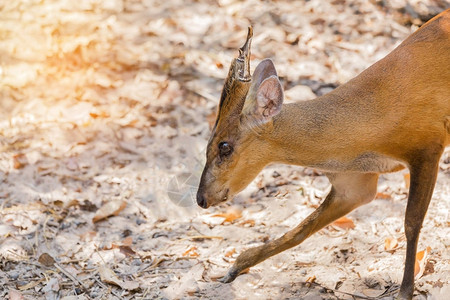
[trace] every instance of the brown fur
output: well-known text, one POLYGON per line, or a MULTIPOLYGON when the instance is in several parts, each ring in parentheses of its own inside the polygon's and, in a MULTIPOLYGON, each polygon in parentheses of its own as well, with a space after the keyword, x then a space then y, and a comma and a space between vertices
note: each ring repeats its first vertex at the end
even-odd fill
MULTIPOLYGON (((229 100, 235 102, 232 109, 221 107, 213 135, 208 145, 207 162, 202 176, 198 197, 205 207, 227 200, 247 186, 268 163, 276 162, 314 167, 325 171, 332 184, 332 190, 319 208, 299 225, 282 237, 259 247, 250 249, 241 254, 222 282, 230 282, 245 269, 300 243, 306 238, 326 225, 361 205, 371 201, 375 197, 378 174, 396 171, 408 166, 411 173, 411 182, 405 220, 405 232, 407 240, 407 252, 404 275, 399 296, 402 299, 411 299, 414 288, 413 270, 419 232, 433 191, 438 169, 439 158, 450 141, 450 9, 431 20, 388 55, 355 78, 326 95, 310 101, 283 105, 280 112, 268 121, 258 122, 251 114, 259 79, 253 82, 246 100, 243 93, 248 91, 248 87, 234 91, 231 85, 227 88, 229 100), (222 140, 231 143, 234 148, 233 154, 227 158, 219 157, 217 147, 222 140)), ((231 82, 233 75, 229 76, 226 82, 231 82)))

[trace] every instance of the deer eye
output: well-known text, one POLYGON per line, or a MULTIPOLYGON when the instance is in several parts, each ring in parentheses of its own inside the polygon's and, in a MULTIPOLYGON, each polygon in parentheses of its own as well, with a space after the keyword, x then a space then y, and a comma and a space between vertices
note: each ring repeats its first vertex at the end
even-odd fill
POLYGON ((220 142, 218 146, 219 150, 219 154, 222 158, 223 157, 229 156, 232 152, 233 151, 233 147, 227 142, 220 142))

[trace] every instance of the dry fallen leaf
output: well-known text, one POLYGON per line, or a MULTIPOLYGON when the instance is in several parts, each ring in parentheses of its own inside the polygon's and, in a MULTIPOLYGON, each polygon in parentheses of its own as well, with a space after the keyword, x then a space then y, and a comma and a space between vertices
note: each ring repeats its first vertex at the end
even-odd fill
POLYGON ((105 266, 100 266, 99 268, 100 280, 106 283, 113 284, 119 286, 122 284, 122 279, 121 281, 117 275, 116 275, 114 271, 109 268, 105 266))
POLYGON ((385 239, 385 246, 384 246, 386 251, 390 251, 395 250, 398 246, 398 240, 395 238, 389 238, 389 237, 385 239))
POLYGON ((107 118, 111 116, 106 112, 105 111, 101 111, 99 112, 93 112, 89 113, 90 116, 95 119, 98 118, 107 118))
POLYGON ((423 274, 425 270, 427 260, 427 256, 428 256, 431 250, 431 247, 427 247, 426 249, 419 252, 417 252, 416 257, 414 272, 414 276, 416 280, 417 279, 420 278, 423 274))
POLYGON ((355 226, 354 222, 350 219, 346 217, 342 217, 332 223, 332 225, 336 226, 343 229, 354 229, 355 227, 355 226))
POLYGON ((17 290, 9 289, 8 298, 10 300, 20 300, 25 299, 23 295, 18 291, 17 290))
POLYGON ((404 181, 406 189, 409 189, 410 185, 410 173, 406 173, 402 176, 404 177, 404 181))
POLYGON ((220 69, 223 69, 224 66, 223 65, 221 62, 217 61, 216 63, 216 67, 220 69))
POLYGON ((88 242, 93 241, 93 240, 97 234, 97 232, 95 231, 86 231, 85 233, 81 234, 80 235, 80 239, 85 242, 88 242))
POLYGON ((234 247, 233 249, 232 249, 229 251, 225 253, 225 257, 231 257, 234 253, 235 255, 236 251, 234 247))
MULTIPOLYGON (((88 298, 78 284, 55 272, 57 264, 44 275, 29 259, 34 247, 41 254, 45 248, 58 250, 70 274, 78 274, 89 286, 89 292, 108 298, 146 298, 161 294, 170 299, 196 297, 213 298, 214 290, 203 288, 202 277, 214 269, 225 270, 222 258, 233 261, 240 251, 231 251, 236 244, 233 233, 253 233, 258 235, 254 242, 264 243, 270 238, 252 226, 266 223, 264 231, 284 231, 283 226, 295 226, 289 222, 279 227, 278 218, 317 207, 328 188, 326 183, 316 186, 316 178, 323 174, 307 169, 296 169, 292 175, 286 176, 293 168, 281 166, 275 168, 283 174, 277 180, 270 169, 258 177, 260 191, 252 184, 249 199, 235 202, 237 206, 248 206, 249 210, 238 219, 210 216, 228 211, 196 211, 181 209, 165 204, 166 182, 180 170, 190 172, 196 168, 190 164, 207 143, 208 123, 213 127, 216 119, 217 104, 230 61, 238 51, 221 45, 242 46, 248 22, 257 23, 252 54, 252 69, 262 59, 272 56, 283 79, 286 102, 310 99, 334 88, 327 83, 341 84, 388 52, 416 27, 395 21, 392 13, 410 2, 409 12, 419 19, 434 15, 428 9, 436 0, 410 1, 380 1, 360 0, 355 7, 342 0, 326 3, 316 0, 305 3, 290 1, 245 1, 223 0, 206 5, 203 0, 184 5, 182 1, 66 1, 62 2, 18 0, 0 2, 0 19, 2 54, 0 69, 2 108, 0 112, 0 224, 0 254, 10 267, 0 269, 0 298, 13 298, 8 289, 27 289, 22 294, 27 299, 45 298, 43 288, 51 277, 61 276, 59 291, 51 293, 51 284, 46 296, 68 300, 83 300, 88 298), (93 224, 92 219, 102 205, 128 189, 134 189, 140 200, 120 212, 119 216, 129 213, 133 220, 118 217, 93 224), (91 266, 109 265, 117 276, 120 287, 92 280, 99 276, 91 266), (186 254, 213 252, 196 272, 193 259, 180 255, 193 245, 199 248, 186 254), (283 197, 289 191, 305 198, 298 204, 281 200, 281 208, 272 197, 283 197), (139 286, 132 278, 134 270, 149 278, 137 293, 126 292, 139 286), (283 178, 296 183, 277 190, 274 186, 288 183, 283 178), (37 200, 42 207, 31 208, 27 203, 37 200), (134 240, 120 234, 129 229, 134 240), (188 237, 179 242, 171 243, 178 236, 188 237), (148 244, 138 240, 143 236, 148 238, 148 244), (182 260, 172 260, 175 252, 182 260), (205 269, 211 263, 221 265, 205 269), (220 241, 211 235, 224 236, 220 241), (193 138, 184 143, 183 136, 193 138)), ((438 272, 449 267, 444 258, 437 263, 435 276, 425 276, 434 258, 441 258, 446 245, 439 240, 429 239, 434 254, 428 257, 423 275, 427 282, 419 288, 424 297, 434 297, 437 286, 443 299, 450 281, 438 272)), ((434 201, 429 214, 438 217, 424 225, 424 235, 449 226, 447 201, 434 201)), ((363 209, 371 218, 361 218, 361 224, 350 232, 356 240, 376 239, 377 232, 366 232, 367 225, 372 225, 379 203, 363 209)), ((435 197, 447 200, 450 165, 448 149, 443 157, 435 197)), ((402 246, 397 203, 381 216, 402 246)), ((387 175, 382 192, 404 199, 406 180, 402 175, 393 183, 387 175)), ((311 260, 295 263, 309 269, 305 279, 321 268, 311 260)), ((259 284, 258 292, 263 299, 274 293, 270 285, 259 284)), ((293 268, 288 268, 285 278, 278 278, 281 286, 291 286, 293 268)), ((237 291, 241 298, 254 299, 254 290, 248 287, 237 291)), ((333 272, 321 275, 322 281, 338 280, 333 272)), ((359 262, 362 268, 374 261, 366 255, 359 262)), ((187 198, 195 205, 195 187, 192 188, 187 198)), ((344 292, 355 283, 352 279, 345 279, 344 292)), ((328 269, 335 269, 342 261, 333 261, 328 269)), ((377 296, 375 290, 365 290, 364 295, 377 296)), ((385 266, 392 269, 393 260, 388 260, 385 266)), ((346 235, 347 230, 331 226, 343 232, 338 236, 346 235)), ((260 272, 274 272, 269 267, 260 272)))
POLYGON ((35 281, 28 282, 27 284, 20 286, 18 286, 18 289, 22 291, 25 290, 31 289, 35 287, 46 280, 47 279, 43 278, 42 279, 35 281))
POLYGON ((124 281, 119 278, 114 271, 109 268, 105 266, 100 266, 99 271, 100 277, 102 281, 107 283, 112 284, 119 286, 123 289, 128 290, 134 290, 138 288, 139 288, 139 283, 134 281, 124 281))
POLYGON ((37 261, 45 266, 49 267, 54 265, 55 263, 55 262, 54 258, 47 253, 42 253, 37 261))
POLYGON ((55 300, 59 299, 59 297, 61 286, 61 282, 60 277, 51 277, 43 288, 42 291, 43 291, 45 295, 45 299, 50 300, 55 300))
POLYGON ((123 245, 119 246, 119 248, 120 252, 128 256, 133 256, 137 253, 129 246, 121 246, 123 245))
POLYGON ((247 268, 243 270, 240 274, 240 275, 244 274, 248 274, 250 272, 250 268, 247 268))
POLYGON ((122 200, 114 200, 108 202, 98 209, 95 215, 92 220, 94 223, 104 219, 111 216, 116 216, 126 207, 127 203, 126 201, 122 200))
POLYGON ((126 238, 122 240, 122 245, 125 246, 131 246, 133 242, 133 240, 132 236, 130 236, 126 237, 126 238))
POLYGON ((376 199, 379 199, 388 200, 392 198, 390 194, 380 192, 376 194, 376 199))
POLYGON ((196 252, 197 248, 198 247, 192 246, 188 248, 182 255, 184 257, 198 257, 199 255, 197 251, 196 252))
POLYGON ((254 227, 255 225, 255 220, 251 219, 247 219, 249 220, 244 220, 239 223, 239 225, 246 227, 254 227))
POLYGON ((376 298, 382 295, 385 291, 386 290, 374 289, 367 288, 362 291, 365 296, 373 298, 376 298))
POLYGON ((232 223, 233 221, 242 217, 241 211, 236 208, 230 208, 224 213, 214 214, 213 217, 221 217, 225 219, 223 223, 227 222, 232 223))
POLYGON ((21 153, 13 156, 13 165, 15 169, 20 169, 24 167, 28 164, 27 156, 21 153))
POLYGON ((310 285, 315 282, 316 278, 316 276, 314 275, 309 277, 308 277, 306 281, 306 286, 308 287, 312 286, 310 285))
POLYGON ((121 284, 121 288, 127 290, 131 291, 134 290, 138 289, 139 287, 139 283, 135 281, 125 281, 121 284))

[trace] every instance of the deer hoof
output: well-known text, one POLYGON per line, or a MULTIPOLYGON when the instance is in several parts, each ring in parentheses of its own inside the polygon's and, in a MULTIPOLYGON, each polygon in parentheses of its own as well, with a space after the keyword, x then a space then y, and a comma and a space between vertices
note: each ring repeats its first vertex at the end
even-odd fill
POLYGON ((240 274, 236 270, 230 269, 225 276, 218 280, 219 282, 224 283, 230 283, 235 280, 235 278, 240 274))

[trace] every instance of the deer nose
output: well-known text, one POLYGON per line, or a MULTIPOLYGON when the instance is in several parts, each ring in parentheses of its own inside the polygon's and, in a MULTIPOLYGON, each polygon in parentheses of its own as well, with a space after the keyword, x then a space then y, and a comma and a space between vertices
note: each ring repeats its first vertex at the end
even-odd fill
POLYGON ((208 208, 207 200, 206 199, 203 193, 199 190, 197 193, 197 204, 201 207, 205 209, 208 208))

